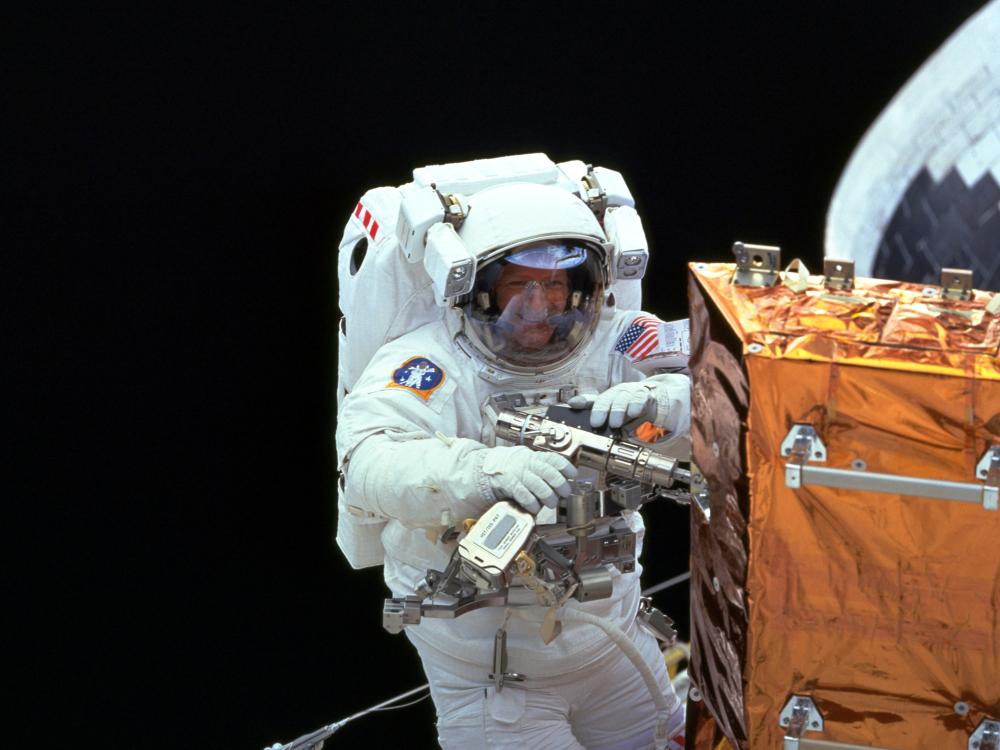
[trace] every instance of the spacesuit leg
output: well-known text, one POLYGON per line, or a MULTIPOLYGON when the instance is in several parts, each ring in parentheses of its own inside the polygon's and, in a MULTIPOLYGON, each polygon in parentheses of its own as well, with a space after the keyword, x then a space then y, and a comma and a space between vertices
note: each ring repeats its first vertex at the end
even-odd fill
POLYGON ((492 685, 485 685, 481 677, 477 680, 469 674, 460 674, 453 661, 411 638, 419 651, 437 713, 438 741, 443 750, 585 750, 573 733, 569 720, 570 704, 557 689, 526 689, 516 684, 508 684, 498 694, 492 685))
MULTIPOLYGON (((594 664, 593 674, 577 674, 578 680, 590 688, 579 702, 572 706, 571 719, 574 733, 589 750, 642 750, 653 747, 656 718, 656 707, 645 683, 634 666, 620 649, 615 649, 613 662, 594 664)), ((644 630, 633 624, 629 635, 653 673, 671 709, 667 737, 678 738, 668 748, 682 748, 685 722, 685 707, 676 696, 671 686, 663 657, 656 639, 644 630)))

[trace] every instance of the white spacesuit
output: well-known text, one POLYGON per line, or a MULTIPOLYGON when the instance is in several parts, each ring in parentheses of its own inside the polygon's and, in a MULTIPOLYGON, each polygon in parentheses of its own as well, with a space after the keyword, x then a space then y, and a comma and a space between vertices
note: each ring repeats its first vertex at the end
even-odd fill
MULTIPOLYGON (((481 514, 498 500, 508 498, 542 518, 569 489, 566 480, 579 472, 561 456, 496 444, 492 423, 485 415, 492 396, 517 393, 530 405, 593 403, 592 421, 617 426, 648 420, 674 437, 688 432, 690 383, 684 374, 650 374, 657 359, 686 347, 686 325, 666 324, 638 310, 619 310, 613 296, 616 249, 592 208, 580 195, 557 185, 510 181, 485 187, 468 196, 456 234, 463 252, 474 260, 474 285, 464 285, 462 294, 439 300, 442 316, 379 346, 340 404, 336 447, 344 481, 342 508, 380 523, 385 579, 394 596, 412 595, 429 569, 445 570, 455 544, 441 541, 441 531, 481 514)), ((453 619, 426 619, 405 630, 421 656, 437 711, 440 743, 446 748, 652 748, 657 709, 639 673, 601 629, 564 616, 560 635, 546 645, 539 633, 546 607, 485 607, 453 619), (497 691, 491 681, 494 636, 505 625, 510 669, 526 678, 497 691)), ((683 708, 673 693, 655 639, 636 624, 641 566, 631 574, 612 569, 613 593, 607 598, 585 603, 569 600, 562 608, 596 615, 623 630, 639 649, 668 700, 670 747, 683 747, 683 708)), ((624 511, 628 521, 641 547, 643 527, 639 513, 624 511)), ((456 264, 447 279, 461 278, 456 264)), ((447 241, 455 247, 450 225, 447 241)))

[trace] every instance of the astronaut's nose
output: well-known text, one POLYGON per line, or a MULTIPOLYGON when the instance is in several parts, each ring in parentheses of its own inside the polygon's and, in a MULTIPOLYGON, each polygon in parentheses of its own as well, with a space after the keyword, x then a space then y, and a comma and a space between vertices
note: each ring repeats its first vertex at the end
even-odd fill
POLYGON ((529 319, 540 319, 548 316, 548 302, 542 286, 537 282, 532 281, 525 286, 523 292, 523 309, 529 319))

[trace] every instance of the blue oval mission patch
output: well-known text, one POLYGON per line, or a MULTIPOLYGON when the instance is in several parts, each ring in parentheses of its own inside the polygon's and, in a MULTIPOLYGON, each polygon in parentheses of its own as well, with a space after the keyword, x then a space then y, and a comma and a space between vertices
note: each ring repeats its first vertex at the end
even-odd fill
POLYGON ((386 387, 394 387, 410 391, 425 401, 429 399, 433 392, 441 386, 445 378, 445 373, 443 369, 425 357, 416 356, 409 359, 393 372, 392 378, 386 387))

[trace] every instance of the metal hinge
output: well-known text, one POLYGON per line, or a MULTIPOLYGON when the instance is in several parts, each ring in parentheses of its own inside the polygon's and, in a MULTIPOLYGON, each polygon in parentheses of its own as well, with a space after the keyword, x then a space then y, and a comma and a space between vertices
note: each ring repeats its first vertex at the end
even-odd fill
POLYGON ((824 258, 824 266, 825 288, 833 290, 848 291, 854 288, 855 265, 853 260, 849 260, 833 258, 824 258))
POLYGON ((793 695, 785 705, 779 716, 779 725, 785 730, 783 749, 788 750, 798 750, 800 746, 800 741, 805 731, 816 732, 822 732, 824 728, 824 719, 812 699, 807 696, 793 695))
POLYGON ((602 220, 607 208, 608 203, 606 190, 601 185, 595 173, 592 165, 588 164, 586 174, 581 181, 583 195, 582 196, 589 207, 598 218, 602 220))
POLYGON ((1000 493, 1000 446, 994 445, 983 455, 977 465, 976 472, 977 477, 984 480, 983 491, 983 504, 985 509, 997 511, 998 507, 998 493, 1000 493))
POLYGON ((979 725, 970 737, 967 744, 967 750, 1000 750, 1000 722, 991 718, 986 718, 979 725))
POLYGON ((453 194, 443 194, 434 187, 444 210, 444 221, 452 225, 456 231, 460 230, 465 220, 467 215, 459 197, 453 194))
POLYGON ((785 483, 787 487, 795 489, 807 484, 865 491, 888 493, 979 504, 986 510, 997 511, 1000 492, 1000 444, 989 447, 977 464, 976 475, 983 483, 967 483, 918 477, 822 467, 809 464, 825 462, 827 457, 826 447, 813 427, 807 424, 795 424, 781 443, 781 454, 792 459, 785 467, 785 483))
POLYGON ((973 276, 971 270, 951 268, 941 268, 941 276, 942 298, 956 300, 969 300, 972 296, 972 290, 973 276))
POLYGON ((785 465, 785 482, 787 487, 798 488, 802 485, 802 470, 805 464, 811 461, 825 462, 827 454, 825 446, 814 428, 808 424, 798 424, 793 426, 791 430, 782 442, 781 449, 782 456, 791 457, 793 461, 785 465))
POLYGON ((674 621, 652 605, 651 597, 641 597, 639 608, 636 619, 639 624, 660 641, 670 647, 677 643, 678 633, 673 627, 674 621))
POLYGON ((780 256, 780 248, 775 246, 755 245, 735 242, 732 249, 737 261, 737 269, 734 275, 732 283, 739 286, 766 287, 773 286, 779 282, 780 256))
POLYGON ((709 522, 711 518, 711 512, 708 482, 696 464, 692 461, 690 465, 691 477, 690 492, 692 504, 700 510, 703 516, 705 522, 709 522))

